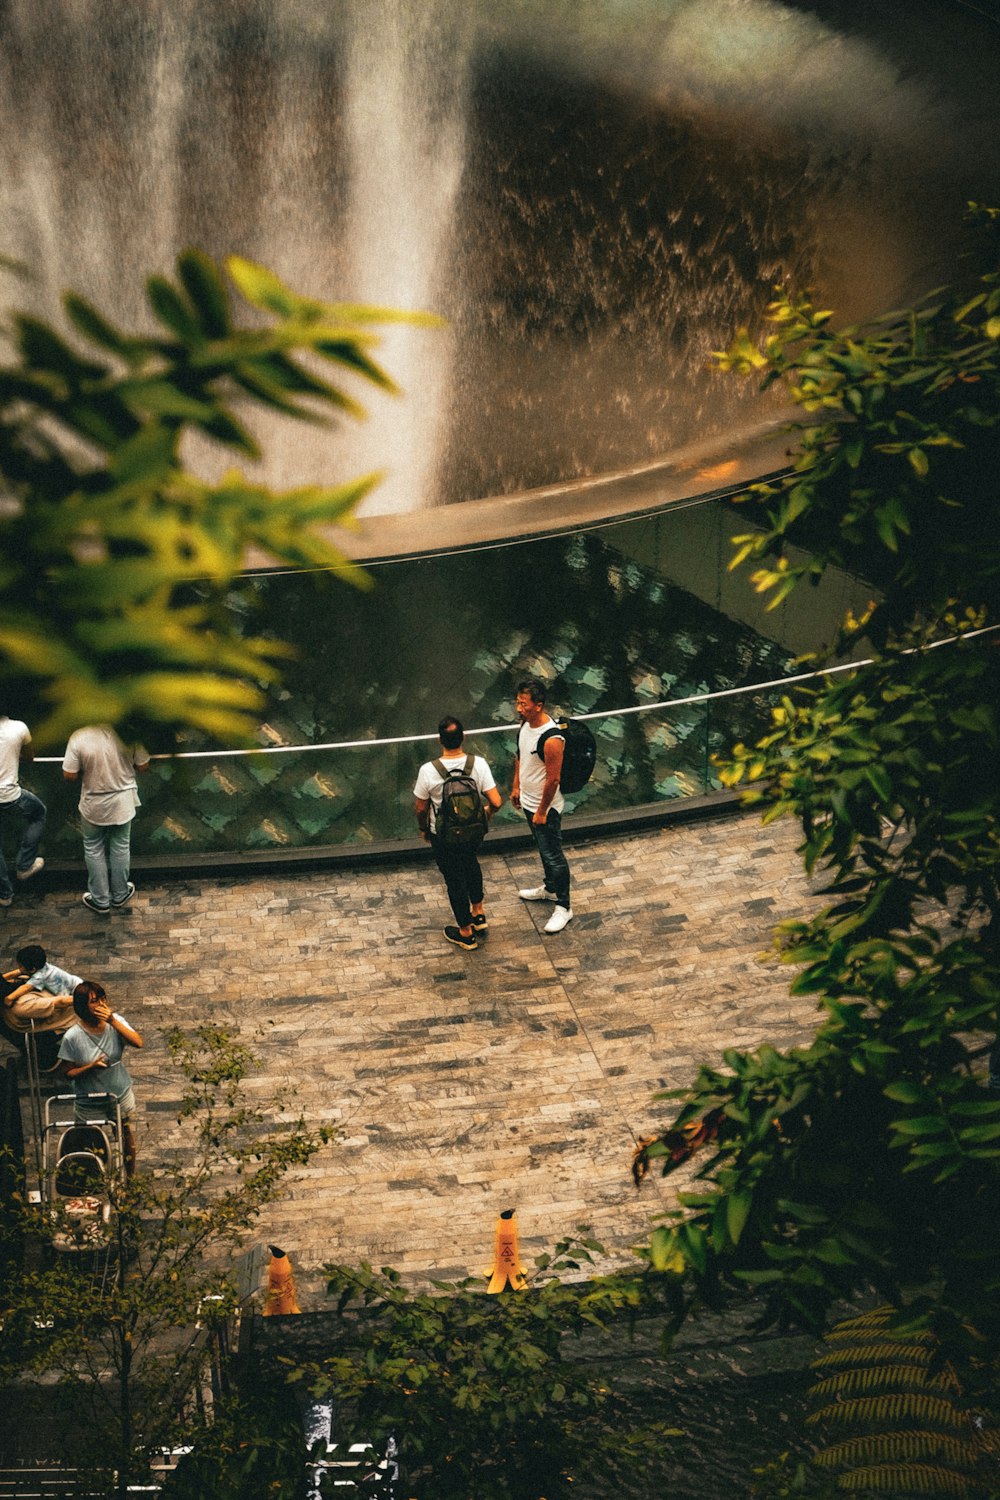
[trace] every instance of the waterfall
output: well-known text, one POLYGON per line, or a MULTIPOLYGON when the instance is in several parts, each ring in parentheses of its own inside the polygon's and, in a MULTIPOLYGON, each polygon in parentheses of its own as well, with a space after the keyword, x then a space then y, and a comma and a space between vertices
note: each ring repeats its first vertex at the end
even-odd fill
MULTIPOLYGON (((405 0, 367 0, 356 9, 347 48, 345 102, 349 195, 346 223, 350 255, 349 296, 365 302, 414 310, 437 310, 442 304, 442 293, 455 274, 453 234, 456 201, 463 174, 472 38, 465 11, 446 0, 423 0, 417 7, 405 0)), ((359 460, 376 453, 388 472, 373 501, 379 512, 410 510, 433 502, 436 464, 444 438, 451 362, 451 331, 430 330, 390 324, 381 337, 378 355, 406 396, 403 402, 367 397, 372 416, 359 445, 350 444, 359 460)))
MULTIPOLYGON (((721 376, 710 359, 741 324, 758 331, 776 282, 808 287, 848 323, 906 302, 947 278, 964 244, 957 226, 966 199, 996 202, 1000 152, 993 124, 1000 31, 956 6, 914 5, 901 26, 875 13, 847 22, 841 0, 372 0, 0 0, 0 253, 30 267, 30 282, 0 269, 0 307, 20 306, 57 322, 63 291, 77 290, 125 326, 151 325, 142 285, 150 271, 167 272, 186 245, 257 258, 306 295, 444 314, 446 329, 385 325, 374 353, 403 392, 399 400, 352 381, 370 420, 306 428, 255 408, 247 414, 267 457, 253 477, 275 486, 339 482, 375 469, 388 475, 365 505, 374 514, 579 480, 660 460, 682 447, 749 429, 769 416, 751 385, 721 376)), ((212 444, 191 444, 190 461, 209 478, 232 460, 212 444)))

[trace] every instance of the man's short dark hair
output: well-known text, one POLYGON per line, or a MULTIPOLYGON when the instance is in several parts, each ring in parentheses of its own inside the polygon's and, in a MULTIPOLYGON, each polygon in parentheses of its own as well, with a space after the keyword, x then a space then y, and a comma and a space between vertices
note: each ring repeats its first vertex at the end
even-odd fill
POLYGON ((546 687, 537 677, 529 677, 517 684, 516 695, 528 694, 534 703, 544 704, 546 700, 546 687))
POLYGON ((16 957, 18 964, 29 973, 33 973, 44 966, 47 960, 45 951, 39 944, 23 946, 17 953, 16 957))
POLYGON ((449 715, 441 719, 438 728, 439 739, 446 750, 455 750, 461 747, 464 736, 463 723, 453 716, 449 715))

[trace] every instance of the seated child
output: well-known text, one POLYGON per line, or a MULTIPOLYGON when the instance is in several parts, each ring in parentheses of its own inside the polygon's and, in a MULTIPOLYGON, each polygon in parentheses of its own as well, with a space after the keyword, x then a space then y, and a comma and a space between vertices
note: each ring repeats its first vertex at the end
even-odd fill
POLYGON ((38 945, 28 945, 17 952, 18 968, 3 974, 3 1019, 12 1031, 65 1030, 75 1019, 72 1006, 73 992, 80 979, 48 962, 44 949, 38 945))

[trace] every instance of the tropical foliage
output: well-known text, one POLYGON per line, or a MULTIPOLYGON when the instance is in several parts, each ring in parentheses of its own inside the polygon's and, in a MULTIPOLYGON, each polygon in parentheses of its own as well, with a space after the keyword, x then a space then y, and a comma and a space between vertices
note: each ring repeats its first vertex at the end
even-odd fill
POLYGON ((290 1367, 290 1380, 334 1401, 342 1425, 347 1416, 377 1449, 391 1433, 401 1440, 406 1495, 421 1500, 556 1500, 573 1492, 575 1479, 635 1473, 671 1430, 632 1411, 627 1422, 614 1402, 608 1365, 583 1354, 580 1340, 617 1322, 626 1333, 629 1318, 650 1304, 651 1289, 642 1276, 600 1277, 584 1282, 564 1279, 585 1273, 602 1247, 583 1230, 537 1258, 525 1290, 486 1295, 485 1279, 434 1283, 434 1291, 407 1290, 395 1270, 328 1266, 329 1292, 337 1298, 340 1326, 333 1336, 334 1352, 318 1365, 290 1367))
MULTIPOLYGON (((759 744, 736 746, 721 772, 767 820, 789 815, 801 821, 804 866, 817 882, 822 909, 777 929, 777 955, 796 968, 792 992, 815 995, 821 1016, 812 1044, 787 1051, 726 1052, 720 1065, 703 1067, 670 1126, 640 1150, 635 1173, 700 1169, 679 1194, 680 1209, 654 1231, 648 1255, 672 1280, 678 1318, 695 1295, 716 1301, 742 1285, 766 1293, 766 1319, 821 1329, 834 1302, 874 1287, 908 1327, 928 1325, 971 1379, 989 1388, 1000 1349, 1000 1094, 988 1086, 984 1056, 997 1033, 1000 986, 998 872, 1000 862, 1000 531, 997 525, 997 476, 1000 470, 1000 287, 993 239, 988 270, 963 289, 938 293, 914 311, 865 328, 838 329, 804 297, 781 294, 770 309, 771 330, 759 349, 744 332, 720 361, 729 368, 781 381, 803 412, 792 470, 746 497, 758 529, 737 538, 734 564, 755 561, 754 585, 774 604, 834 563, 872 581, 872 604, 862 619, 846 619, 837 650, 867 651, 868 664, 820 679, 783 699, 759 744), (808 551, 804 560, 789 560, 790 542, 808 551)), ((997 215, 979 213, 985 237, 995 234, 997 215)))
POLYGON ((998 1444, 984 1426, 983 1414, 967 1406, 959 1377, 928 1329, 900 1332, 892 1327, 894 1309, 885 1307, 839 1322, 825 1337, 826 1348, 813 1364, 817 1380, 808 1393, 813 1407, 806 1423, 819 1429, 826 1440, 814 1456, 815 1465, 838 1474, 838 1489, 855 1493, 977 1496, 996 1489, 998 1444))
POLYGON ((189 1036, 177 1030, 168 1036, 169 1051, 183 1081, 177 1108, 179 1135, 170 1160, 109 1180, 113 1234, 108 1244, 44 1254, 44 1246, 58 1236, 68 1245, 78 1232, 71 1213, 28 1201, 23 1192, 2 1227, 24 1252, 20 1274, 9 1279, 0 1296, 0 1378, 8 1392, 58 1388, 64 1420, 57 1427, 65 1458, 81 1469, 116 1473, 117 1492, 123 1495, 130 1480, 146 1476, 151 1455, 196 1436, 207 1415, 200 1394, 208 1383, 213 1330, 223 1329, 255 1286, 239 1286, 239 1254, 263 1210, 286 1191, 288 1174, 305 1165, 328 1138, 328 1132, 305 1132, 301 1122, 278 1126, 247 1104, 243 1082, 256 1066, 252 1052, 226 1032, 208 1026, 189 1036))
POLYGON ((247 739, 262 701, 262 686, 273 679, 284 652, 279 640, 243 637, 225 599, 250 549, 287 565, 334 569, 357 584, 366 580, 328 539, 327 527, 349 524, 354 506, 379 478, 376 474, 333 487, 312 485, 278 493, 232 469, 217 482, 204 481, 184 462, 189 434, 247 461, 261 457, 246 414, 253 407, 316 423, 335 415, 364 416, 360 405, 327 370, 393 390, 392 381, 372 358, 370 325, 407 316, 383 309, 322 302, 298 296, 265 268, 232 256, 223 271, 209 257, 193 249, 179 256, 176 280, 153 275, 146 287, 158 334, 125 332, 73 292, 63 300, 75 343, 35 317, 17 313, 5 331, 15 355, 0 371, 0 691, 30 715, 37 743, 57 744, 82 722, 109 722, 146 739, 185 726, 221 739, 247 739))

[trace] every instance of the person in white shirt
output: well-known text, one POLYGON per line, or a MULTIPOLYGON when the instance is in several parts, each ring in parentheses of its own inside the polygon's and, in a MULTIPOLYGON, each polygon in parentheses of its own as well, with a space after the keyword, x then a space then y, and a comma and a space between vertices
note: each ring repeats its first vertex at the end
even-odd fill
POLYGON ((484 887, 476 844, 453 848, 443 845, 437 834, 436 817, 440 812, 445 778, 441 771, 461 769, 469 758, 473 761, 467 772, 482 794, 487 817, 492 817, 501 804, 502 798, 487 762, 480 756, 468 757, 462 746, 464 731, 461 722, 450 714, 441 719, 438 730, 442 754, 435 760, 424 763, 420 768, 414 788, 415 810, 421 834, 431 846, 445 883, 456 925, 444 927, 444 937, 457 946, 470 950, 478 947, 478 938, 486 933, 489 924, 484 912, 484 887))
POLYGON ((47 807, 35 794, 22 788, 19 779, 21 760, 30 761, 32 757, 30 730, 23 721, 0 715, 0 907, 8 907, 12 904, 14 893, 2 847, 9 827, 16 824, 20 833, 20 841, 15 861, 17 879, 22 881, 30 878, 44 867, 44 859, 37 853, 47 820, 47 807))
POLYGON ((559 933, 573 918, 570 902, 570 870, 561 843, 561 817, 564 801, 559 785, 565 748, 565 738, 545 709, 545 687, 538 679, 530 678, 517 685, 515 703, 516 712, 521 722, 518 734, 518 753, 515 761, 511 803, 524 811, 542 862, 544 885, 520 890, 519 895, 524 901, 553 901, 556 907, 543 929, 547 933, 559 933))
POLYGON ((102 915, 125 905, 135 893, 135 886, 129 881, 131 824, 140 801, 134 772, 147 769, 150 757, 140 745, 128 750, 109 725, 94 725, 78 729, 69 739, 63 761, 63 777, 74 782, 82 776, 79 810, 89 888, 82 898, 89 909, 102 915))

